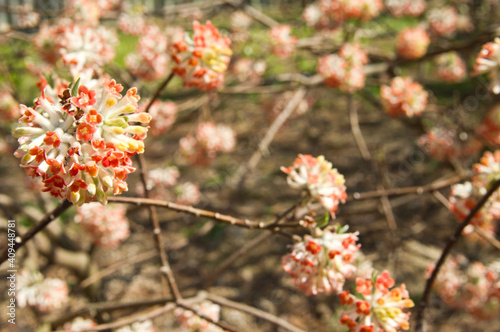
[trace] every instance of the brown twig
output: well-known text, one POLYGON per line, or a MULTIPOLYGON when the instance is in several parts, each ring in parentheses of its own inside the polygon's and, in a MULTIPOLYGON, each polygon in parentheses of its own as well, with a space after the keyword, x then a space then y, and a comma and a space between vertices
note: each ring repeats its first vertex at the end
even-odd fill
POLYGON ((463 222, 458 226, 455 232, 444 248, 438 261, 437 262, 433 271, 429 278, 427 279, 425 289, 421 300, 416 309, 416 326, 415 330, 418 332, 423 332, 423 322, 425 310, 427 306, 427 302, 431 292, 433 284, 440 270, 451 250, 462 234, 465 227, 469 225, 472 219, 486 203, 491 196, 495 193, 500 186, 500 179, 495 181, 487 192, 470 212, 463 222))
POLYGON ((263 319, 283 328, 293 332, 305 332, 305 331, 293 325, 285 320, 278 317, 269 313, 265 312, 253 307, 246 305, 242 303, 235 302, 220 296, 211 293, 207 293, 207 299, 217 304, 244 312, 248 313, 256 317, 263 319))
POLYGON ((470 175, 464 174, 466 175, 459 175, 448 178, 442 180, 438 180, 426 185, 420 186, 415 186, 396 188, 391 188, 383 190, 379 190, 363 192, 356 192, 349 196, 349 199, 360 200, 371 199, 378 198, 382 196, 395 196, 411 194, 422 194, 426 192, 430 192, 438 190, 449 186, 458 182, 462 181, 470 175))
MULTIPOLYGON (((153 205, 149 205, 148 208, 150 219, 153 226, 153 233, 156 243, 158 251, 160 255, 161 266, 160 270, 164 286, 168 285, 169 288, 174 298, 177 300, 182 298, 168 260, 168 259, 163 243, 162 233, 157 214, 156 207, 153 205)), ((146 176, 147 172, 143 155, 139 153, 138 157, 141 181, 143 185, 146 198, 149 198, 149 191, 147 187, 147 180, 146 176)))
MULTIPOLYGON (((34 226, 29 229, 21 238, 19 242, 15 242, 13 248, 15 252, 24 245, 28 241, 39 232, 45 228, 48 224, 59 216, 73 204, 67 200, 63 200, 53 211, 49 213, 38 223, 34 226)), ((6 246, 2 251, 0 255, 0 264, 7 260, 8 254, 9 246, 6 246)))
POLYGON ((152 105, 158 98, 161 93, 166 87, 173 78, 175 76, 174 72, 171 72, 166 78, 158 87, 153 96, 149 102, 147 106, 144 111, 144 112, 148 113, 152 105))
MULTIPOLYGON (((109 197, 108 201, 150 206, 154 206, 166 208, 175 211, 215 220, 224 223, 250 229, 261 229, 268 230, 282 234, 287 234, 285 233, 279 233, 281 227, 286 225, 275 225, 274 221, 268 222, 259 222, 246 219, 242 219, 211 211, 195 208, 191 206, 179 204, 171 202, 151 199, 130 197, 109 197)), ((298 225, 296 227, 302 227, 298 225)))

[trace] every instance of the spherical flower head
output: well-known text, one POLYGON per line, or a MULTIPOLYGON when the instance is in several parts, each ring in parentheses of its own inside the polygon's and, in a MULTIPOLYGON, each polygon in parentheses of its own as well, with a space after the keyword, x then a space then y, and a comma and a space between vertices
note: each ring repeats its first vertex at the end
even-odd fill
POLYGON ((282 58, 285 58, 292 54, 295 50, 296 44, 298 40, 296 36, 292 36, 291 33, 292 27, 288 25, 278 25, 271 28, 270 33, 270 40, 272 47, 272 52, 282 58))
MULTIPOLYGON (((149 132, 154 136, 158 136, 163 135, 170 129, 175 122, 177 118, 177 113, 178 109, 176 104, 171 101, 163 101, 155 100, 151 106, 149 110, 149 114, 151 115, 152 119, 150 123, 150 128, 149 132)), ((140 106, 140 110, 142 111, 146 108, 149 103, 149 100, 145 100, 140 106)))
POLYGON ((174 193, 176 196, 176 202, 180 204, 187 205, 194 205, 199 202, 201 198, 201 194, 198 185, 194 183, 190 182, 185 182, 178 185, 174 188, 174 193))
POLYGON ((106 248, 115 248, 128 237, 130 233, 128 221, 126 217, 126 207, 119 205, 103 206, 98 203, 90 203, 83 207, 78 209, 75 221, 80 224, 85 231, 92 237, 93 242, 99 246, 106 248))
POLYGON ((19 6, 15 9, 17 9, 16 13, 17 19, 18 24, 16 25, 20 28, 28 28, 35 27, 39 22, 40 18, 40 14, 35 11, 34 11, 32 6, 28 4, 24 4, 24 5, 19 6))
POLYGON ((235 31, 248 30, 253 21, 251 17, 240 10, 233 12, 230 17, 230 21, 232 29, 235 31))
POLYGON ((304 21, 305 21, 307 26, 313 27, 317 25, 320 21, 322 17, 322 13, 319 7, 316 3, 313 3, 306 6, 302 14, 302 17, 304 21))
POLYGON ((474 168, 475 173, 473 177, 475 183, 479 183, 482 187, 488 188, 492 185, 494 181, 500 179, 500 150, 493 151, 495 152, 486 151, 481 158, 479 163, 474 164, 473 168, 474 168))
POLYGON ((95 326, 97 325, 97 323, 91 319, 85 319, 81 317, 77 317, 70 322, 65 323, 63 327, 64 332, 65 331, 70 331, 77 332, 81 330, 85 330, 90 329, 95 326))
POLYGON ((18 108, 19 104, 8 90, 2 90, 0 93, 0 112, 1 118, 0 123, 5 124, 10 124, 10 122, 18 117, 18 108))
POLYGON ((136 88, 129 89, 123 97, 121 93, 123 87, 113 80, 105 79, 82 81, 65 90, 59 95, 49 93, 56 90, 45 89, 36 101, 33 109, 21 104, 20 126, 12 132, 17 137, 20 145, 15 154, 21 161, 21 165, 29 176, 41 178, 45 187, 43 191, 48 192, 55 197, 66 198, 77 205, 97 199, 101 204, 106 204, 108 195, 116 195, 128 190, 126 180, 128 175, 135 170, 132 166, 131 156, 144 152, 144 140, 151 117, 146 113, 138 111, 137 103, 139 99, 136 88))
POLYGON ((418 140, 418 144, 424 148, 430 155, 440 161, 444 161, 449 160, 457 156, 458 150, 455 140, 456 135, 454 131, 445 128, 433 127, 428 133, 421 136, 418 140))
POLYGON ((325 160, 323 156, 315 158, 310 155, 304 155, 300 154, 291 167, 280 167, 284 173, 288 174, 287 181, 290 186, 295 189, 306 189, 313 199, 317 200, 322 204, 324 208, 328 210, 334 219, 340 200, 343 204, 347 196, 346 191, 344 176, 337 171, 337 169, 332 168, 332 164, 325 160))
POLYGON ((100 73, 102 66, 114 59, 115 55, 115 47, 118 42, 115 32, 102 26, 94 28, 86 25, 79 25, 74 24, 70 25, 63 25, 59 27, 56 42, 56 47, 65 64, 69 66, 71 74, 76 78, 83 69, 91 70, 100 73))
POLYGON ((497 103, 490 108, 487 114, 480 125, 479 125, 477 129, 477 133, 483 137, 487 141, 491 143, 496 145, 500 145, 500 103, 497 103))
POLYGON ((426 109, 428 94, 419 83, 413 82, 411 78, 406 77, 395 77, 391 82, 390 86, 383 85, 381 88, 381 98, 382 104, 385 110, 389 115, 394 116, 403 115, 409 117, 418 116, 426 109))
POLYGON ((180 151, 184 158, 185 158, 195 165, 206 166, 214 159, 219 152, 227 153, 233 150, 236 144, 236 137, 234 131, 229 127, 211 122, 203 122, 197 126, 195 137, 188 135, 180 140, 180 151))
POLYGON ((147 319, 148 320, 134 322, 133 324, 122 327, 116 330, 116 332, 157 332, 157 331, 153 324, 151 320, 147 319))
MULTIPOLYGON (((200 317, 192 311, 183 309, 179 307, 180 308, 175 309, 174 314, 179 324, 184 328, 194 331, 223 332, 223 330, 219 327, 200 317)), ((200 303, 193 304, 193 309, 199 314, 210 319, 215 322, 218 322, 220 317, 220 306, 209 301, 205 300, 200 303)))
POLYGON ((458 13, 455 7, 447 6, 449 7, 443 7, 430 10, 428 14, 429 26, 432 33, 439 36, 452 34, 456 30, 458 21, 458 13))
POLYGON ((142 6, 136 5, 131 8, 127 8, 125 5, 125 11, 121 12, 118 18, 117 23, 120 30, 125 33, 135 36, 139 36, 143 31, 147 25, 144 13, 147 10, 142 6))
POLYGON ((17 291, 16 298, 20 307, 24 307, 28 305, 36 309, 41 312, 48 312, 62 308, 67 303, 69 299, 68 295, 69 291, 65 282, 59 279, 53 278, 44 279, 40 272, 36 271, 30 272, 27 270, 22 270, 19 274, 17 285, 18 293, 17 291))
POLYGON ((398 17, 406 15, 411 16, 418 16, 422 14, 426 9, 427 5, 425 0, 386 0, 385 3, 386 7, 393 16, 398 17))
POLYGON ((360 43, 346 43, 342 45, 339 51, 339 56, 346 60, 347 63, 351 66, 361 66, 367 64, 369 61, 368 57, 367 52, 362 49, 360 43))
POLYGON ((455 52, 450 52, 441 55, 436 58, 437 68, 437 73, 440 78, 446 82, 453 83, 462 81, 465 77, 467 72, 466 65, 462 58, 455 52))
POLYGON ((167 53, 167 36, 162 32, 158 26, 154 25, 147 25, 143 30, 137 46, 138 52, 137 54, 129 54, 126 59, 127 66, 132 73, 133 74, 147 81, 153 81, 165 76, 167 69, 167 64, 169 60, 167 53))
POLYGON ((334 229, 328 228, 322 231, 317 228, 316 236, 305 235, 303 240, 293 245, 291 253, 283 256, 282 261, 283 268, 292 278, 294 284, 308 295, 322 293, 327 293, 334 292, 338 293, 342 291, 345 280, 353 277, 356 270, 355 262, 360 245, 355 245, 358 238, 358 233, 339 233, 334 229))
POLYGON ((231 41, 226 37, 222 37, 217 29, 208 20, 204 26, 197 21, 193 21, 193 27, 194 33, 191 39, 186 32, 184 40, 173 43, 172 58, 177 65, 173 69, 176 74, 182 77, 185 86, 193 86, 198 88, 203 91, 207 91, 219 88, 222 84, 224 79, 224 73, 227 69, 232 52, 229 47, 231 41))
MULTIPOLYGON (((472 183, 468 182, 452 186, 449 199, 450 205, 450 209, 455 215, 459 221, 463 221, 469 214, 486 192, 486 189, 480 182, 476 181, 472 183)), ((480 228, 484 233, 494 237, 494 233, 495 229, 494 224, 494 220, 500 218, 500 203, 498 193, 494 193, 485 205, 475 214, 470 223, 464 230, 463 233, 469 240, 480 240, 484 241, 483 237, 476 236, 473 232, 476 228, 480 228)))
POLYGON ((323 76, 325 84, 332 87, 340 87, 345 79, 347 70, 348 64, 343 58, 336 54, 328 55, 320 57, 317 70, 319 74, 323 76))
POLYGON ((406 59, 418 59, 424 56, 430 43, 430 38, 424 28, 420 26, 417 27, 404 29, 400 32, 397 38, 397 46, 396 44, 397 53, 402 57, 406 59))
POLYGON ((483 73, 490 72, 491 86, 492 91, 496 94, 500 94, 500 38, 495 38, 494 42, 490 42, 483 45, 481 51, 476 59, 475 64, 473 70, 473 75, 478 75, 483 73))
POLYGON ((413 300, 409 299, 409 294, 404 284, 393 288, 394 282, 387 271, 383 271, 375 280, 357 278, 356 283, 356 295, 351 294, 347 291, 342 292, 339 296, 342 305, 346 306, 346 311, 342 312, 340 321, 342 325, 347 325, 352 332, 382 331, 395 332, 409 329, 409 320, 410 314, 403 311, 414 306, 413 300))

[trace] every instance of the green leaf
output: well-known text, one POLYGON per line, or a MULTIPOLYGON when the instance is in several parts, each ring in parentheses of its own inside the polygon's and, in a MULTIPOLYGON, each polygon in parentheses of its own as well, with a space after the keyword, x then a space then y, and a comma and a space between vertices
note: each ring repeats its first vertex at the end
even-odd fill
POLYGON ((74 84, 70 84, 69 89, 71 89, 71 96, 76 96, 77 92, 77 91, 79 87, 80 78, 78 78, 78 79, 74 84))
POLYGON ((328 225, 328 224, 330 217, 329 213, 326 213, 323 218, 322 218, 318 220, 317 219, 317 223, 318 227, 322 228, 328 225))
POLYGON ((349 225, 345 225, 341 227, 338 230, 338 234, 342 234, 347 232, 349 228, 349 225))

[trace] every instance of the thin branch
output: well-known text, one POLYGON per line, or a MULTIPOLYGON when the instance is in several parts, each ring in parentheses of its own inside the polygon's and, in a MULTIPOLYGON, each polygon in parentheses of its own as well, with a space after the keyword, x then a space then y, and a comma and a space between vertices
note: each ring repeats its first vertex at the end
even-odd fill
MULTIPOLYGON (((21 238, 18 243, 16 241, 13 247, 14 251, 16 251, 24 245, 28 241, 39 232, 44 229, 47 225, 59 216, 73 204, 65 199, 50 213, 49 213, 38 223, 34 226, 29 229, 21 238)), ((0 264, 7 260, 8 256, 8 252, 9 246, 6 246, 2 251, 0 255, 0 264)))
MULTIPOLYGON (((171 202, 151 199, 130 197, 109 197, 108 202, 116 202, 150 206, 154 206, 166 208, 175 211, 190 214, 199 217, 203 217, 224 223, 250 229, 261 229, 268 230, 279 233, 281 226, 282 227, 286 225, 275 225, 274 221, 268 222, 259 222, 246 219, 242 219, 223 214, 216 212, 195 208, 191 206, 179 204, 171 202)), ((298 223, 295 227, 302 227, 298 223)), ((285 233, 280 233, 281 234, 287 234, 285 233)), ((290 237, 289 233, 287 236, 290 237)))
POLYGON ((174 72, 171 72, 166 78, 158 87, 153 96, 149 102, 144 112, 148 113, 152 105, 158 98, 161 93, 166 87, 173 78, 175 76, 174 72))
POLYGON ((296 332, 305 332, 305 331, 293 325, 287 321, 269 313, 265 312, 253 307, 246 305, 242 303, 235 302, 220 296, 211 293, 207 293, 207 299, 217 304, 244 312, 248 313, 256 317, 263 319, 281 327, 289 331, 296 332))
POLYGON ((348 197, 357 200, 361 200, 378 198, 382 196, 395 196, 411 194, 422 194, 426 192, 430 192, 438 190, 449 186, 456 183, 460 182, 469 177, 469 175, 465 174, 455 176, 441 180, 437 180, 429 184, 421 186, 414 186, 397 188, 393 188, 382 190, 369 191, 360 193, 356 192, 348 197))
MULTIPOLYGON (((182 297, 178 288, 175 278, 171 269, 165 249, 163 243, 162 233, 157 214, 156 208, 153 204, 148 206, 150 220, 153 226, 153 232, 158 251, 160 255, 161 266, 160 270, 164 286, 168 285, 169 289, 176 300, 181 299, 182 297)), ((147 172, 144 158, 141 153, 138 157, 141 181, 143 185, 146 198, 149 198, 150 193, 147 187, 147 180, 146 176, 147 172)))
POLYGON ((487 192, 470 212, 463 222, 458 226, 455 232, 444 248, 441 255, 434 268, 431 275, 427 280, 425 289, 421 300, 416 309, 416 332, 423 332, 423 325, 424 315, 427 304, 432 288, 434 282, 440 270, 451 250, 462 234, 465 227, 469 225, 472 219, 486 203, 491 196, 495 193, 500 186, 500 179, 493 183, 493 184, 487 192))

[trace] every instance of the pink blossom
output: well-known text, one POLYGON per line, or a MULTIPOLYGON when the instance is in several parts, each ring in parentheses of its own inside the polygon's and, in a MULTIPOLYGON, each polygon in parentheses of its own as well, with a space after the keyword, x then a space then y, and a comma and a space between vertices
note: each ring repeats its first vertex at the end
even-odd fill
POLYGON ((484 139, 491 143, 496 145, 500 145, 500 103, 497 103, 490 108, 487 114, 480 125, 478 126, 477 131, 484 139))
POLYGON ((194 165, 204 166, 209 164, 216 156, 220 152, 227 153, 233 150, 236 144, 236 139, 234 131, 229 127, 211 122, 205 122, 199 124, 196 130, 195 137, 188 135, 180 140, 180 151, 183 156, 194 165))
POLYGON ((304 235, 303 240, 293 245, 292 249, 292 253, 283 256, 282 261, 284 270, 292 277, 294 284, 308 295, 321 293, 322 292, 327 293, 334 292, 338 293, 342 291, 345 280, 354 277, 356 270, 355 262, 360 245, 356 245, 357 238, 358 233, 337 233, 335 229, 328 228, 323 231, 317 229, 317 236, 304 235))
POLYGON ((154 25, 147 25, 143 30, 137 46, 138 52, 137 54, 129 54, 126 59, 127 66, 134 75, 148 81, 156 80, 166 75, 167 71, 167 66, 169 59, 167 52, 167 36, 162 32, 158 26, 154 25))
POLYGON ((458 147, 455 141, 456 136, 455 132, 447 129, 438 127, 433 127, 428 133, 421 136, 418 140, 418 144, 424 148, 430 155, 438 160, 443 161, 452 159, 457 156, 458 152, 458 147))
POLYGON ((475 62, 472 75, 477 75, 488 72, 490 73, 490 78, 492 82, 491 87, 492 91, 496 94, 500 94, 500 38, 496 38, 494 42, 490 42, 483 45, 481 50, 475 62))
POLYGON ((449 6, 447 7, 443 7, 430 10, 428 14, 429 26, 432 33, 439 36, 452 34, 457 28, 458 19, 458 15, 457 10, 453 7, 449 6))
MULTIPOLYGON (((194 331, 219 332, 224 331, 219 327, 201 318, 193 312, 188 310, 183 309, 179 307, 180 308, 175 309, 174 314, 179 324, 184 328, 194 331)), ((206 300, 199 303, 193 304, 193 309, 199 314, 211 319, 213 321, 218 322, 220 314, 220 306, 206 300)))
POLYGON ((107 248, 115 248, 128 237, 130 232, 127 218, 126 217, 126 207, 119 205, 103 206, 97 203, 90 203, 83 207, 78 209, 75 221, 80 224, 83 229, 92 237, 93 242, 102 247, 107 248))
POLYGON ((437 73, 440 78, 446 82, 453 83, 462 81, 465 77, 467 73, 466 65, 463 59, 455 52, 450 52, 441 55, 436 58, 437 68, 437 73))
POLYGON ((291 31, 292 27, 288 25, 278 25, 271 28, 270 33, 270 40, 272 47, 272 52, 282 58, 285 58, 291 55, 295 50, 296 45, 297 41, 297 37, 291 35, 291 31))
POLYGON ((18 293, 17 291, 16 298, 17 302, 20 307, 30 306, 35 308, 41 312, 48 312, 59 309, 66 305, 69 300, 68 295, 69 291, 65 282, 59 279, 51 278, 44 278, 40 272, 36 271, 21 270, 18 276, 17 285, 18 293))
POLYGON ((339 202, 344 203, 347 196, 344 178, 342 174, 338 173, 337 169, 332 168, 332 164, 325 160, 323 156, 315 158, 310 155, 304 155, 300 154, 291 167, 280 167, 284 173, 288 174, 287 181, 290 186, 295 189, 306 189, 313 199, 318 200, 330 213, 332 217, 335 217, 335 212, 337 211, 339 202))
POLYGON ((385 0, 385 4, 390 13, 394 16, 399 17, 404 15, 413 16, 418 16, 422 14, 426 9, 427 5, 424 0, 385 0))
POLYGON ((208 20, 204 26, 197 21, 193 21, 193 28, 194 31, 192 39, 186 33, 184 40, 173 43, 173 49, 172 58, 177 65, 173 69, 174 73, 182 78, 185 86, 193 86, 198 88, 203 91, 208 91, 221 87, 224 79, 224 73, 227 69, 232 52, 229 46, 231 41, 226 37, 222 37, 217 29, 208 20))
POLYGON ((85 330, 90 329, 98 324, 94 321, 90 319, 85 319, 81 317, 77 317, 71 321, 64 324, 63 329, 65 331, 78 332, 81 330, 85 330))
POLYGON ((187 205, 194 205, 198 203, 201 198, 201 194, 198 185, 191 182, 185 182, 178 185, 174 188, 174 192, 176 196, 177 203, 187 205))
POLYGON ((394 284, 394 280, 390 277, 388 272, 384 270, 376 279, 374 285, 370 279, 356 279, 356 294, 352 294, 347 291, 339 294, 341 304, 345 306, 346 310, 341 313, 340 323, 347 326, 351 332, 359 332, 380 331, 393 332, 409 329, 409 320, 410 314, 403 311, 414 306, 413 300, 409 299, 409 294, 404 284, 393 288, 394 284))
MULTIPOLYGON (((170 101, 163 101, 155 100, 149 110, 149 114, 151 115, 152 119, 150 123, 150 127, 149 132, 154 136, 158 136, 166 134, 175 122, 177 118, 177 106, 174 102, 170 101)), ((141 105, 140 110, 144 111, 146 107, 149 103, 149 100, 145 100, 141 105)))
POLYGON ((19 139, 20 146, 15 154, 21 161, 21 165, 31 177, 41 177, 45 187, 43 191, 49 192, 56 197, 66 198, 77 205, 97 199, 102 205, 107 202, 107 194, 116 195, 128 190, 126 181, 128 174, 135 170, 132 166, 131 156, 144 151, 144 141, 151 115, 138 111, 137 102, 139 98, 134 87, 129 89, 124 97, 119 93, 123 88, 113 80, 105 78, 100 80, 81 80, 77 96, 71 96, 71 89, 66 89, 58 96, 52 88, 45 88, 41 95, 35 102, 34 109, 21 105, 20 126, 13 131, 13 135, 19 139))
POLYGON ((417 26, 419 27, 405 29, 400 32, 397 38, 397 46, 396 44, 397 53, 402 57, 406 59, 418 59, 424 56, 430 43, 430 38, 429 36, 423 27, 417 26))
POLYGON ((390 86, 384 85, 381 88, 381 98, 382 104, 385 110, 389 115, 394 116, 404 115, 408 117, 419 116, 426 109, 428 94, 419 83, 413 82, 411 78, 405 77, 396 77, 392 79, 390 86))

